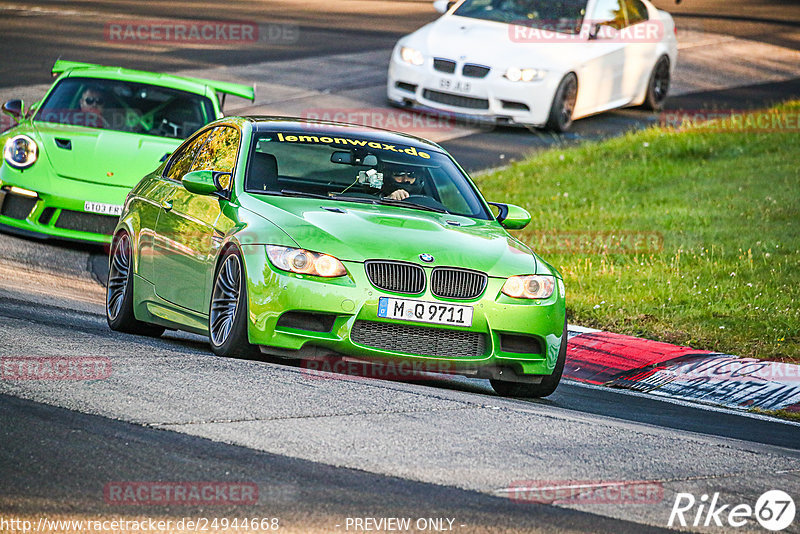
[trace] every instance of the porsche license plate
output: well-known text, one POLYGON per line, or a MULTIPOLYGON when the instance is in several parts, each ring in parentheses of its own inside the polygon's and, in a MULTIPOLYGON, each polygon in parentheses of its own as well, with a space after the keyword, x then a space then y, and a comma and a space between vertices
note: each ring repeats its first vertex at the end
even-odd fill
POLYGON ((100 203, 96 202, 92 202, 86 201, 84 205, 84 211, 89 212, 96 213, 106 215, 119 216, 122 212, 123 206, 119 205, 100 203))
POLYGON ((472 326, 473 307, 469 306, 439 303, 387 297, 379 298, 378 317, 419 322, 467 327, 472 326))

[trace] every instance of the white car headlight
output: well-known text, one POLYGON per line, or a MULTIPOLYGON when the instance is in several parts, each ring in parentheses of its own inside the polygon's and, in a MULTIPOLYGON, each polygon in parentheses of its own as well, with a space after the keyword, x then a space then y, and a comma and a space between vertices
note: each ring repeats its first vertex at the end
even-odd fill
POLYGON ((527 275, 523 276, 512 276, 507 279, 501 291, 506 295, 513 298, 536 299, 544 299, 548 298, 553 294, 555 286, 555 279, 553 276, 533 275, 527 275))
POLYGON ((412 64, 416 66, 421 66, 424 62, 424 58, 423 54, 419 51, 415 49, 408 47, 401 47, 400 52, 401 59, 405 62, 412 64))
POLYGON ((12 167, 19 169, 23 169, 31 166, 36 160, 38 156, 38 147, 35 141, 26 135, 17 135, 7 140, 4 146, 3 153, 5 161, 12 167))
POLYGON ((542 79, 547 75, 547 71, 543 69, 526 68, 522 69, 517 67, 509 67, 504 75, 507 79, 513 82, 523 81, 524 82, 528 82, 542 79))
POLYGON ((325 277, 337 277, 346 275, 346 269, 338 259, 332 256, 313 252, 302 249, 271 245, 267 245, 266 250, 270 261, 279 269, 296 273, 325 277))

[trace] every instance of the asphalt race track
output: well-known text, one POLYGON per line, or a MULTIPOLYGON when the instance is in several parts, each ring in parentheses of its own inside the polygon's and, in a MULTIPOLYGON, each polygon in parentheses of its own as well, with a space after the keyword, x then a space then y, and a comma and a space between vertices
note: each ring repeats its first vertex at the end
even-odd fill
POLYGON ((0 235, 4 257, 0 294, 4 327, 0 334, 4 356, 68 356, 109 358, 111 377, 89 382, 0 381, 3 442, 1 506, 6 515, 68 517, 77 510, 106 516, 148 514, 191 516, 200 513, 190 509, 140 509, 104 503, 103 487, 115 481, 242 480, 258 484, 260 504, 214 513, 274 515, 296 531, 334 531, 348 516, 454 516, 463 532, 499 531, 643 531, 640 523, 664 527, 676 492, 713 492, 752 500, 769 487, 797 488, 800 426, 721 411, 714 411, 566 383, 550 399, 533 402, 497 398, 484 381, 441 378, 402 382, 343 375, 321 376, 294 362, 227 360, 213 356, 198 336, 170 333, 158 340, 109 332, 102 311, 102 289, 87 269, 91 257, 79 248, 59 248, 0 235), (571 504, 553 509, 542 504, 510 501, 509 489, 522 480, 554 481, 653 481, 663 488, 663 498, 651 504, 571 504), (56 273, 45 266, 58 256, 63 267, 56 273))
MULTIPOLYGON (((1 357, 58 356, 106 358, 111 371, 107 379, 88 381, 0 381, 0 531, 22 531, 2 524, 2 518, 127 518, 246 517, 279 518, 282 532, 355 532, 353 518, 426 518, 424 532, 440 524, 456 532, 664 532, 677 494, 718 495, 722 504, 754 504, 760 495, 774 488, 800 496, 800 425, 759 416, 566 382, 548 400, 528 401, 497 398, 486 381, 434 376, 399 382, 346 374, 320 375, 293 360, 224 360, 213 355, 201 337, 171 331, 156 340, 110 332, 103 313, 105 260, 101 249, 70 244, 35 242, 0 233, 0 353, 1 357), (244 482, 256 485, 259 498, 255 504, 215 506, 128 506, 109 501, 103 490, 110 484, 135 481, 188 482, 244 482), (577 485, 647 484, 659 490, 646 502, 545 502, 518 489, 535 480, 565 491, 577 485)), ((51 82, 47 71, 57 57, 167 71, 218 75, 259 85, 257 102, 231 101, 227 111, 299 114, 312 107, 381 109, 386 59, 395 39, 436 17, 428 2, 351 0, 336 2, 175 2, 152 4, 127 0, 89 2, 0 2, 3 53, 0 57, 0 98, 22 95, 31 102, 51 82), (143 46, 137 49, 103 39, 108 21, 187 17, 205 20, 251 20, 299 32, 299 38, 232 48, 143 46)), ((800 5, 796 2, 683 1, 682 5, 655 2, 673 12, 686 38, 680 57, 687 59, 669 104, 672 109, 750 108, 800 94, 800 5), (743 58, 725 65, 719 56, 743 58)), ((561 138, 519 129, 485 129, 455 124, 432 133, 472 171, 498 166, 545 147, 612 135, 659 120, 639 110, 624 110, 580 121, 570 135, 561 138)), ((754 519, 735 532, 766 532, 754 519)), ((713 525, 686 530, 710 532, 730 531, 713 525)), ((799 519, 783 532, 800 532, 799 519)))

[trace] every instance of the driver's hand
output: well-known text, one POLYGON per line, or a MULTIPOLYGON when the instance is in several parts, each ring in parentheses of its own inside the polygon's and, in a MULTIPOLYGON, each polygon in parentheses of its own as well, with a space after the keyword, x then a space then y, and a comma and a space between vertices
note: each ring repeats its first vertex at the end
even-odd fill
POLYGON ((408 192, 403 189, 397 189, 386 197, 387 199, 394 200, 404 200, 410 196, 408 192))

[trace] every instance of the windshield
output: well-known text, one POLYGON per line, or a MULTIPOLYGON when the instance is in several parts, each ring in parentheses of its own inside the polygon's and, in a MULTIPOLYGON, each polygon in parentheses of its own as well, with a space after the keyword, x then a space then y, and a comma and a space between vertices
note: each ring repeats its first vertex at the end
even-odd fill
POLYGON ((454 15, 466 17, 507 23, 511 23, 566 33, 579 33, 586 10, 587 0, 565 0, 559 1, 537 0, 466 0, 455 10, 454 15))
POLYGON ((36 113, 34 121, 83 126, 180 139, 184 139, 201 127, 215 119, 212 102, 203 96, 153 85, 104 79, 70 77, 59 82, 36 113))
POLYGON ((245 183, 246 192, 295 196, 316 196, 332 200, 388 204, 488 220, 492 218, 476 190, 449 157, 441 153, 357 138, 321 135, 319 131, 306 133, 261 132, 254 135, 245 183))

